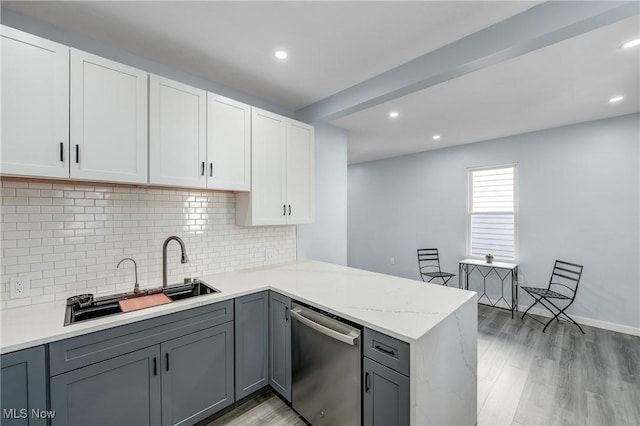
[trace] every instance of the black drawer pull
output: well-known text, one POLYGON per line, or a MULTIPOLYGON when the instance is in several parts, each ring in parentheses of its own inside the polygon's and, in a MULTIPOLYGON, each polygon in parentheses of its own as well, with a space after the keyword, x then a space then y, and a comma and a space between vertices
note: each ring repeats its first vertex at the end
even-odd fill
POLYGON ((210 163, 210 177, 213 177, 213 163, 210 163))
POLYGON ((369 372, 366 372, 365 375, 365 392, 368 392, 370 388, 370 376, 369 372))
POLYGON ((283 216, 286 216, 286 206, 287 205, 283 204, 283 216))
POLYGON ((169 371, 169 355, 168 351, 165 355, 166 361, 166 371, 169 371))
POLYGON ((289 203, 288 208, 288 213, 290 217, 291 215, 291 206, 289 203))
POLYGON ((80 145, 76 144, 76 150, 75 148, 76 154, 76 163, 79 163, 79 146, 80 145))
POLYGON ((395 351, 386 349, 379 345, 374 345, 374 348, 378 350, 391 356, 395 356, 395 351))
POLYGON ((153 375, 156 376, 157 376, 157 359, 155 356, 153 359, 153 375))
POLYGON ((287 307, 285 307, 285 321, 288 321, 289 319, 289 308, 287 307))
POLYGON ((62 142, 60 142, 60 160, 62 162, 64 162, 64 143, 62 142))
POLYGON ((201 175, 204 176, 205 174, 205 163, 203 160, 202 164, 202 168, 201 175))

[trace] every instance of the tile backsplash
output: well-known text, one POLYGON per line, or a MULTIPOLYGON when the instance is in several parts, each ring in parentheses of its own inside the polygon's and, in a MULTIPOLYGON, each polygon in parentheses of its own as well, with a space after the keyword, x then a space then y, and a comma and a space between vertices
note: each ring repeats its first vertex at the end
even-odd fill
POLYGON ((134 258, 138 265, 138 280, 142 289, 162 285, 162 244, 169 235, 176 235, 184 239, 190 263, 180 265, 180 250, 176 241, 168 245, 168 283, 182 282, 184 277, 199 277, 211 273, 236 270, 293 260, 296 256, 296 226, 240 227, 235 225, 235 194, 214 191, 141 188, 133 186, 71 182, 67 183, 10 179, 4 178, 0 180, 1 246, 0 271, 0 309, 60 300, 79 293, 109 293, 132 290, 134 281, 133 264, 126 262, 116 269, 117 262, 126 257, 134 258), (14 277, 29 277, 31 289, 28 297, 10 299, 10 280, 14 277), (265 249, 270 249, 272 256, 265 260, 265 249))

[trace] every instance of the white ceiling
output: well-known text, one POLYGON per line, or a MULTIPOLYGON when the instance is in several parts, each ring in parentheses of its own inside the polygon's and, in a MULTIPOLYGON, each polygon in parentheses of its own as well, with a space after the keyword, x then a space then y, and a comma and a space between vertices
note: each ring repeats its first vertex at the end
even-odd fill
POLYGON ((620 49, 623 42, 639 37, 640 17, 635 16, 605 27, 423 90, 333 121, 335 125, 349 130, 348 156, 350 164, 490 139, 575 123, 622 115, 640 111, 640 48, 620 49), (625 95, 625 100, 611 105, 607 100, 614 95, 625 95), (390 111, 399 111, 400 117, 393 119, 387 118, 390 111), (441 139, 436 141, 431 138, 435 134, 441 134, 441 139))
POLYGON ((161 63, 236 89, 294 111, 433 50, 525 10, 540 2, 486 2, 482 1, 454 2, 311 2, 118 1, 24 2, 2 1, 2 7, 161 63), (289 57, 285 64, 276 60, 273 53, 278 49, 288 50, 289 57))
MULTIPOLYGON (((3 2, 1 7, 218 83, 295 111, 530 8, 540 2, 503 1, 435 2, 230 2, 131 1, 3 2), (277 49, 286 49, 290 55, 286 62, 277 61, 272 54, 277 49)), ((349 130, 349 163, 389 157, 639 111, 639 48, 624 52, 619 49, 620 44, 639 35, 640 22, 636 16, 608 26, 336 120, 331 123, 349 130), (628 96, 621 104, 609 105, 607 99, 618 92, 628 96), (386 117, 392 108, 402 115, 393 121, 386 117), (437 131, 443 138, 436 143, 430 136, 437 131)))

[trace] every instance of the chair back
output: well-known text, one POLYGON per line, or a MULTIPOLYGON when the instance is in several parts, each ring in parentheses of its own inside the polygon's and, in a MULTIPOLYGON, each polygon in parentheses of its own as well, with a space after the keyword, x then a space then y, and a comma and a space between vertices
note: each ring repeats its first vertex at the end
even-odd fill
POLYGON ((417 252, 419 268, 421 274, 429 272, 441 272, 440 267, 438 249, 436 248, 432 248, 428 249, 418 249, 417 252))
POLYGON ((577 291, 580 279, 582 274, 583 266, 563 261, 556 260, 550 280, 548 289, 564 295, 572 299, 573 300, 577 291))

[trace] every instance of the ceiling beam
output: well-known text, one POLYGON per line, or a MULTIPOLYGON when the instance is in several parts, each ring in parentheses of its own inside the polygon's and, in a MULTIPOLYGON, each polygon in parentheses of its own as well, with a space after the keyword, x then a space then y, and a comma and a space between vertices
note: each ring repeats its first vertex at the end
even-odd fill
POLYGON ((315 124, 328 122, 461 76, 562 41, 613 23, 640 13, 640 1, 579 1, 554 1, 541 4, 505 20, 442 47, 296 111, 296 118, 302 121, 315 124))

